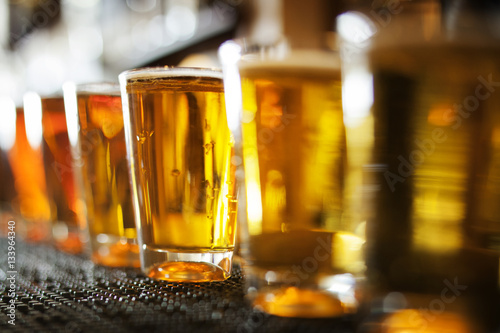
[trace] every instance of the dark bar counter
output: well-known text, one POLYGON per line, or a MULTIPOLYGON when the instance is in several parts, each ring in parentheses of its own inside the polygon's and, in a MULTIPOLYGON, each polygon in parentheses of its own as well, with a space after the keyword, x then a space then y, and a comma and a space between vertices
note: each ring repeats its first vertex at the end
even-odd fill
POLYGON ((7 256, 8 242, 7 238, 0 238, 0 299, 0 332, 215 332, 219 333, 230 332, 351 332, 355 331, 353 318, 308 319, 276 317, 251 309, 244 298, 244 278, 241 268, 236 264, 231 278, 223 282, 203 283, 176 283, 154 280, 142 274, 138 269, 122 268, 110 268, 96 265, 83 257, 66 254, 46 245, 36 245, 16 241, 15 252, 15 274, 10 273, 7 256), (17 288, 12 299, 11 282, 17 288), (12 326, 12 312, 16 316, 12 326))

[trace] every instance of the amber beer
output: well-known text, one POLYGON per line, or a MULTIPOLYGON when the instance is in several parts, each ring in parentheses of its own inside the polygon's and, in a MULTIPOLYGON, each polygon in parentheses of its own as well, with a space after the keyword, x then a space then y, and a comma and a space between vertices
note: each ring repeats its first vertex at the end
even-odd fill
MULTIPOLYGON (((74 162, 80 167, 82 195, 85 200, 86 214, 92 254, 92 260, 97 263, 109 266, 139 266, 138 246, 136 239, 137 235, 133 217, 130 186, 127 164, 121 100, 118 84, 106 83, 77 85, 76 92, 79 130, 78 135, 78 159, 74 162)), ((70 102, 66 107, 70 112, 70 102)))
MULTIPOLYGON (((16 113, 15 124, 10 124, 15 127, 14 133, 15 137, 13 144, 7 152, 7 159, 12 173, 15 190, 11 203, 12 216, 22 222, 16 227, 16 235, 20 235, 28 241, 45 242, 50 239, 51 226, 50 223, 50 208, 46 188, 46 181, 44 173, 42 151, 40 146, 35 147, 29 142, 26 131, 26 115, 22 107, 16 109, 16 113)), ((7 186, 7 182, 2 186, 7 186)))
POLYGON ((182 68, 160 68, 125 72, 120 75, 130 162, 134 196, 134 207, 139 230, 142 268, 150 277, 175 281, 206 281, 223 280, 230 277, 235 236, 236 200, 235 169, 231 163, 234 143, 227 124, 221 72, 215 70, 182 68))
POLYGON ((48 199, 50 206, 52 229, 52 237, 56 247, 71 253, 78 253, 82 251, 81 227, 78 217, 78 211, 81 204, 77 197, 74 177, 74 173, 71 156, 71 149, 69 141, 64 106, 64 101, 62 96, 46 97, 41 99, 42 113, 42 129, 43 136, 42 147, 48 199))
POLYGON ((254 61, 255 57, 241 60, 239 66, 242 89, 242 144, 247 204, 247 232, 242 231, 242 252, 248 264, 246 268, 250 285, 249 291, 255 305, 274 315, 312 317, 336 316, 351 311, 356 301, 351 297, 342 297, 326 290, 328 284, 340 274, 350 274, 351 283, 364 269, 361 252, 363 242, 362 233, 356 234, 363 222, 354 220, 350 214, 349 196, 355 189, 352 181, 348 180, 350 173, 347 156, 347 144, 343 119, 340 70, 337 58, 329 53, 292 53, 286 59, 254 61))

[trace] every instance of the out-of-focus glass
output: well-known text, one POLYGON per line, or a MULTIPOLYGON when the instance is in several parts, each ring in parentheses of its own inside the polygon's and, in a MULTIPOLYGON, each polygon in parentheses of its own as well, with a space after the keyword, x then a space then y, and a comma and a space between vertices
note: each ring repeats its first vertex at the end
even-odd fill
MULTIPOLYGON (((386 327, 388 332, 407 330, 425 332, 492 332, 498 330, 499 290, 498 278, 500 219, 498 201, 500 193, 500 112, 500 68, 498 41, 484 33, 474 34, 474 14, 465 21, 456 11, 451 23, 464 23, 466 34, 447 31, 436 2, 428 2, 402 5, 404 12, 392 13, 387 6, 368 14, 350 13, 337 21, 346 25, 338 29, 346 32, 361 31, 360 25, 351 25, 354 17, 373 28, 365 40, 352 40, 347 35, 344 78, 366 70, 371 87, 368 92, 374 105, 363 111, 361 119, 370 120, 373 128, 365 134, 372 137, 373 160, 366 167, 367 180, 374 192, 371 215, 367 222, 367 273, 371 296, 370 310, 378 324, 368 321, 366 328, 386 327), (390 13, 391 23, 382 27, 370 16, 374 13, 390 13)), ((361 98, 353 94, 349 98, 361 98)))
POLYGON ((137 235, 133 217, 130 184, 127 164, 121 100, 119 85, 111 83, 100 83, 75 85, 71 83, 66 83, 63 88, 68 127, 70 131, 69 136, 73 149, 73 155, 79 178, 77 180, 81 196, 84 200, 84 213, 87 223, 91 255, 91 259, 96 263, 108 266, 128 266, 139 267, 139 251, 137 243, 137 235))
POLYGON ((227 106, 235 136, 240 171, 244 174, 244 198, 240 228, 241 248, 249 297, 255 307, 277 316, 318 317, 338 316, 354 312, 358 304, 356 292, 359 281, 363 279, 364 265, 362 252, 364 241, 364 221, 357 207, 361 186, 361 160, 364 156, 356 148, 356 143, 348 140, 343 118, 340 64, 338 53, 324 49, 293 49, 285 42, 270 46, 253 45, 248 41, 229 41, 222 45, 219 51, 224 70, 227 106))
POLYGON ((15 195, 11 202, 12 216, 19 224, 16 223, 16 234, 26 241, 47 242, 50 238, 51 233, 50 218, 50 207, 47 195, 41 144, 41 124, 34 126, 40 129, 39 131, 32 131, 28 123, 33 121, 22 107, 16 108, 15 135, 15 139, 13 144, 7 152, 7 156, 14 179, 15 195), (27 136, 30 131, 31 137, 27 136))
POLYGON ((8 235, 8 221, 14 219, 14 214, 12 207, 12 202, 16 196, 16 190, 14 184, 14 178, 11 165, 8 158, 8 154, 15 144, 16 134, 16 129, 17 114, 15 104, 11 98, 4 96, 0 96, 0 178, 0 182, 2 185, 0 188, 0 234, 6 236, 8 235))
POLYGON ((62 96, 44 97, 40 99, 42 122, 42 150, 47 190, 47 194, 50 207, 50 219, 52 226, 52 241, 57 248, 70 253, 80 253, 83 249, 83 235, 84 225, 80 221, 82 201, 78 199, 73 166, 64 106, 64 101, 62 96))
POLYGON ((235 169, 232 164, 234 140, 229 130, 225 111, 222 73, 216 70, 189 68, 151 68, 128 71, 120 75, 128 156, 133 188, 135 217, 138 229, 142 269, 148 276, 162 280, 198 282, 224 280, 231 274, 234 243, 237 200, 236 196, 235 169))

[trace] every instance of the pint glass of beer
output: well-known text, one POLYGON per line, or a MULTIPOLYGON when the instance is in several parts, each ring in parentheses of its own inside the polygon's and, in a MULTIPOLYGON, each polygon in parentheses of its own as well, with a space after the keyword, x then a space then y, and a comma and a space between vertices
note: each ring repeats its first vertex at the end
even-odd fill
POLYGON ((42 139, 40 100, 36 94, 38 105, 33 112, 39 115, 34 120, 30 111, 26 112, 23 106, 16 108, 14 103, 2 101, 2 127, 7 125, 9 129, 3 128, 2 139, 2 149, 5 149, 7 159, 11 173, 6 177, 12 177, 11 181, 15 191, 9 185, 9 180, 2 181, 2 187, 6 190, 11 192, 10 203, 11 213, 8 219, 16 219, 22 222, 16 228, 16 234, 28 241, 45 242, 51 240, 50 207, 46 189, 46 182, 44 173, 41 143, 42 139), (7 135, 11 137, 6 141, 7 135))
POLYGON ((57 248, 70 253, 80 253, 83 249, 83 232, 85 225, 79 220, 82 203, 77 194, 71 152, 64 106, 64 100, 62 95, 49 97, 41 97, 42 127, 43 138, 42 148, 48 198, 50 205, 52 232, 52 240, 57 248))
MULTIPOLYGON (((441 22, 441 9, 431 2, 406 4, 404 14, 393 18, 391 24, 365 42, 366 49, 357 48, 361 62, 349 65, 350 69, 344 73, 346 78, 359 72, 364 66, 372 77, 372 107, 362 115, 364 119, 371 119, 372 129, 361 134, 372 136, 373 154, 369 166, 374 192, 371 215, 367 220, 367 281, 372 293, 371 307, 377 313, 381 302, 393 304, 384 312, 397 312, 382 324, 389 331, 407 328, 416 331, 445 331, 444 327, 457 332, 490 332, 498 329, 498 292, 500 212, 498 203, 500 198, 500 91, 500 69, 498 37, 487 36, 487 15, 461 17, 459 8, 453 8, 450 22, 441 22), (464 24, 461 30, 455 30, 455 25, 464 24)), ((370 25, 368 16, 357 13, 347 13, 345 32, 355 30, 353 17, 370 25)), ((360 101, 358 83, 358 95, 350 95, 360 101)))
POLYGON ((64 86, 64 99, 73 152, 74 162, 78 172, 77 182, 79 186, 81 195, 85 202, 85 215, 87 222, 90 239, 91 258, 96 263, 108 266, 126 266, 139 267, 139 253, 136 238, 136 230, 132 210, 130 185, 127 164, 121 100, 119 85, 111 83, 100 83, 75 85, 67 82, 64 86))
POLYGON ((240 237, 248 294, 255 307, 278 316, 320 317, 339 316, 353 311, 357 305, 355 295, 356 283, 363 274, 364 266, 362 253, 364 224, 353 204, 355 195, 360 189, 360 169, 355 162, 359 155, 347 153, 350 148, 343 119, 340 66, 338 56, 335 52, 315 50, 294 50, 284 43, 266 47, 254 46, 246 41, 227 41, 219 50, 225 77, 227 108, 235 128, 238 156, 242 162, 240 167, 244 173, 243 187, 246 200, 242 205, 240 237), (237 127, 237 122, 241 123, 241 132, 237 127))
POLYGON ((133 194, 133 203, 140 247, 142 269, 148 276, 162 280, 196 282, 226 280, 231 273, 235 233, 236 210, 237 204, 233 151, 234 141, 228 127, 225 109, 222 73, 216 70, 189 68, 151 68, 133 70, 122 73, 119 77, 121 87, 127 147, 133 194))

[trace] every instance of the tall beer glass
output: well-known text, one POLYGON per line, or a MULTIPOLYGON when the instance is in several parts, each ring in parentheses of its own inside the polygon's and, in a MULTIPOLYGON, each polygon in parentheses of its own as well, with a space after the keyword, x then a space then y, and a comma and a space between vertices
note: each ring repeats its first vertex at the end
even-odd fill
MULTIPOLYGON (((488 38, 487 34, 470 35, 476 28, 472 16, 464 21, 455 12, 451 23, 466 22, 464 34, 448 34, 440 21, 441 11, 429 2, 405 4, 405 13, 394 17, 390 25, 372 37, 367 50, 359 49, 372 76, 373 107, 364 116, 372 119, 373 155, 370 170, 374 190, 373 213, 367 221, 367 262, 369 287, 373 292, 373 310, 380 302, 392 305, 385 308, 388 317, 383 327, 424 331, 445 331, 444 326, 455 332, 490 332, 498 329, 498 257, 500 222, 498 203, 500 188, 499 156, 500 104, 500 67, 498 42, 488 38)), ((363 64, 351 64, 349 72, 358 71, 363 64)), ((344 22, 353 30, 352 17, 344 22)), ((357 20, 369 17, 357 14, 357 20)))
POLYGON ((234 141, 228 127, 224 104, 224 93, 221 72, 216 70, 189 68, 152 68, 127 71, 119 75, 122 94, 127 147, 133 192, 133 201, 140 245, 142 269, 148 276, 162 280, 195 282, 223 280, 230 277, 235 236, 236 202, 235 168, 232 163, 234 141))
POLYGON ((73 154, 79 177, 78 182, 81 194, 85 201, 86 217, 90 237, 91 257, 94 262, 108 266, 139 266, 138 246, 136 240, 136 230, 133 218, 130 185, 127 164, 120 92, 118 84, 108 83, 82 84, 77 86, 68 82, 64 87, 64 95, 68 124, 71 131, 70 138, 74 147, 73 154))
POLYGON ((2 96, 0 98, 0 108, 2 111, 0 114, 0 181, 2 185, 0 188, 0 235, 5 238, 8 234, 8 221, 15 218, 12 204, 16 196, 15 180, 11 164, 9 161, 9 151, 14 148, 16 141, 16 129, 17 115, 15 103, 11 98, 2 96))
POLYGON ((282 316, 321 317, 342 315, 355 310, 357 303, 354 294, 357 279, 362 277, 364 268, 362 255, 363 237, 363 221, 353 206, 355 194, 360 190, 360 168, 356 162, 360 154, 347 155, 348 143, 343 119, 340 68, 338 56, 335 52, 316 50, 294 50, 285 43, 269 46, 252 45, 247 41, 228 41, 218 50, 224 65, 227 105, 237 133, 238 153, 242 160, 246 202, 242 205, 241 234, 241 252, 246 264, 247 290, 254 306, 272 314, 282 316), (237 121, 241 122, 241 132, 237 126, 237 121))
POLYGON ((84 226, 79 219, 79 209, 81 212, 81 201, 78 199, 73 166, 63 99, 62 95, 41 98, 42 126, 43 139, 42 148, 48 198, 50 205, 52 232, 52 239, 55 246, 67 252, 78 253, 82 251, 82 233, 84 226))
POLYGON ((20 229, 16 226, 17 231, 28 241, 49 241, 51 237, 50 206, 47 194, 46 181, 44 171, 42 149, 42 132, 41 115, 40 96, 30 92, 23 95, 23 107, 16 109, 16 131, 14 145, 8 150, 8 159, 13 173, 16 195, 12 202, 12 207, 16 218, 21 219, 20 229))
POLYGON ((23 107, 16 108, 14 101, 10 97, 0 96, 0 129, 1 179, 1 204, 0 222, 2 226, 1 231, 7 237, 9 230, 8 220, 20 221, 16 226, 15 234, 27 241, 47 242, 50 238, 49 207, 47 197, 40 144, 41 138, 41 123, 37 132, 37 140, 28 141, 26 129, 26 119, 23 107))

